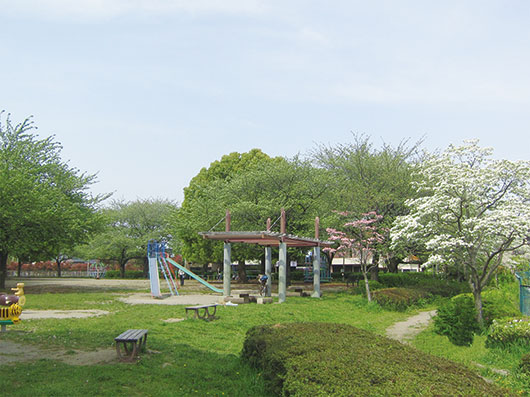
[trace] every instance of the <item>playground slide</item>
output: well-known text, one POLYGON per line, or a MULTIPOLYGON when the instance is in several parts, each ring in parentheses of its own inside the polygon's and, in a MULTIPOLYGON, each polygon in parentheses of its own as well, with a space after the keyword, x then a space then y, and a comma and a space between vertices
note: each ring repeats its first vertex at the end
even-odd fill
POLYGON ((206 281, 195 274, 189 270, 169 258, 165 258, 166 261, 175 267, 183 271, 187 274, 194 279, 198 281, 202 284, 215 292, 219 293, 223 293, 223 289, 220 289, 213 286, 206 281))

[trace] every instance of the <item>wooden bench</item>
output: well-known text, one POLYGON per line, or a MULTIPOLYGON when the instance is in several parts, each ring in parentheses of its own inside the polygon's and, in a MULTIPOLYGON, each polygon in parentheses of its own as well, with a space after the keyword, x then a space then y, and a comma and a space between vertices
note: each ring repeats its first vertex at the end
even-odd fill
POLYGON ((212 304, 208 305, 202 305, 187 307, 185 308, 187 317, 188 315, 189 310, 190 311, 194 312, 194 314, 195 318, 202 319, 208 321, 210 321, 216 319, 215 315, 218 304, 212 304), (210 308, 213 308, 213 313, 210 313, 210 308), (201 312, 202 309, 202 314, 201 312))
POLYGON ((121 334, 115 338, 117 355, 121 359, 132 361, 136 358, 139 349, 145 349, 147 337, 148 330, 144 329, 129 329, 121 334), (123 357, 119 348, 122 344, 126 354, 123 357))

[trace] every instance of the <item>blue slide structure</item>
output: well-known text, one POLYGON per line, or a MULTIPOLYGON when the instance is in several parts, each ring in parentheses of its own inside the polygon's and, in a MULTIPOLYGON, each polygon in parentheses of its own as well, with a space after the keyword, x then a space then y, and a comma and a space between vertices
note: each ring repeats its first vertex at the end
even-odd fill
POLYGON ((177 285, 171 273, 169 266, 170 265, 182 271, 208 288, 217 293, 223 293, 223 290, 215 287, 194 273, 167 257, 166 252, 166 247, 167 243, 160 243, 151 239, 148 244, 148 251, 149 269, 152 297, 161 298, 159 275, 159 271, 160 269, 168 285, 171 295, 178 295, 177 285))
POLYGON ((183 271, 191 277, 199 282, 203 285, 217 293, 223 293, 223 289, 220 289, 215 287, 183 266, 177 263, 171 259, 169 258, 164 258, 163 260, 167 261, 168 263, 177 268, 183 271))

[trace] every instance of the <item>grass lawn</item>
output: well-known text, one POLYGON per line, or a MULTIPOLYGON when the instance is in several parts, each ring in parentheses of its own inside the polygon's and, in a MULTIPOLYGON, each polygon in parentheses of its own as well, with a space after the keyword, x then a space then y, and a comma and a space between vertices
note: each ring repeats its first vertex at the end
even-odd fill
MULTIPOLYGON (((0 380, 0 389, 12 395, 33 396, 79 396, 83 395, 112 396, 184 396, 188 395, 239 396, 265 396, 264 384, 259 374, 239 359, 246 331, 255 325, 305 321, 345 323, 383 335, 387 327, 412 315, 417 312, 400 313, 382 310, 375 304, 367 304, 364 298, 346 293, 328 293, 321 299, 289 297, 284 304, 260 305, 252 304, 218 308, 219 319, 211 322, 192 319, 176 322, 165 322, 166 319, 186 318, 184 306, 148 305, 129 305, 117 300, 123 293, 115 291, 103 293, 90 291, 75 293, 47 293, 28 295, 25 310, 45 310, 99 309, 109 311, 109 315, 80 319, 53 319, 25 320, 20 324, 9 328, 11 332, 0 335, 0 339, 36 345, 51 349, 80 350, 114 349, 114 337, 129 328, 145 328, 149 330, 147 343, 148 353, 143 353, 138 363, 132 364, 115 362, 110 364, 77 366, 65 364, 60 361, 44 359, 28 363, 11 364, 8 371, 4 366, 0 380)), ((461 362, 479 371, 471 361, 509 370, 514 367, 514 356, 510 358, 485 350, 481 336, 471 348, 456 347, 429 329, 418 336, 414 343, 420 349, 461 362)), ((530 390, 527 379, 517 379, 513 376, 502 377, 483 369, 485 375, 517 390, 530 390)))
POLYGON ((114 337, 129 328, 149 328, 147 344, 150 353, 143 355, 137 364, 115 363, 105 365, 73 366, 52 360, 40 360, 35 362, 15 364, 0 377, 0 390, 5 390, 14 395, 78 396, 82 395, 123 396, 149 395, 170 396, 178 395, 253 396, 265 395, 263 382, 258 374, 239 359, 246 331, 253 325, 300 321, 314 321, 347 323, 381 334, 392 323, 406 318, 408 314, 383 311, 375 305, 367 305, 361 297, 344 294, 333 294, 320 299, 289 297, 285 304, 261 305, 252 304, 218 308, 218 320, 210 322, 192 319, 174 323, 162 321, 171 318, 186 318, 184 306, 146 305, 128 305, 117 300, 119 293, 89 293, 29 294, 25 310, 48 309, 62 310, 75 309, 97 309, 109 311, 110 315, 81 319, 51 319, 27 320, 8 329, 13 331, 0 336, 14 342, 34 344, 48 348, 60 348, 64 350, 90 350, 114 347, 114 337))

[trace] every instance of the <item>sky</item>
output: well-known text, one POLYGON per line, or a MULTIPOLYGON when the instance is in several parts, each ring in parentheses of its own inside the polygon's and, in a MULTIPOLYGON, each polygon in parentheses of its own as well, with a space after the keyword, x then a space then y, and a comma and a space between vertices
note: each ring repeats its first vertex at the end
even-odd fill
POLYGON ((11 114, 12 122, 20 122, 31 115, 41 137, 53 136, 63 145, 62 158, 81 171, 98 175, 98 182, 90 188, 95 194, 112 192, 115 200, 160 199, 183 201, 183 189, 201 168, 231 152, 245 152, 257 147, 272 156, 306 155, 319 144, 332 145, 352 142, 352 132, 368 135, 375 146, 424 139, 422 147, 430 151, 445 149, 450 144, 460 145, 465 139, 479 139, 481 146, 493 147, 496 158, 530 161, 530 1, 449 0, 444 1, 266 0, 0 0, 0 108, 11 114))

